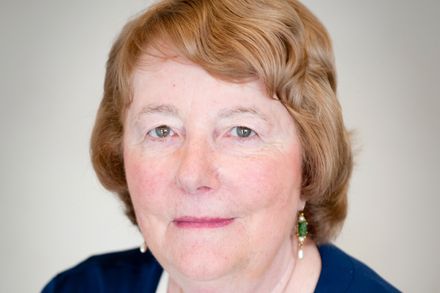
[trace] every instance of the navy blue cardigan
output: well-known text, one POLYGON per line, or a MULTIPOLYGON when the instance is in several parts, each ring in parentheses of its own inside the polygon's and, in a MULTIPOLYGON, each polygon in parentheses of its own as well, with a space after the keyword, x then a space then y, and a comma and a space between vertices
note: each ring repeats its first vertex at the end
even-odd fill
MULTIPOLYGON (((85 292, 96 293, 100 292, 111 293, 154 293, 162 273, 163 269, 151 253, 141 254, 138 249, 131 250, 95 256, 91 257, 74 267, 59 274, 46 285, 41 293, 62 293, 85 292)), ((367 292, 400 292, 371 269, 361 262, 348 255, 334 245, 326 244, 318 247, 322 261, 322 269, 315 292, 354 292, 358 293, 367 292)))

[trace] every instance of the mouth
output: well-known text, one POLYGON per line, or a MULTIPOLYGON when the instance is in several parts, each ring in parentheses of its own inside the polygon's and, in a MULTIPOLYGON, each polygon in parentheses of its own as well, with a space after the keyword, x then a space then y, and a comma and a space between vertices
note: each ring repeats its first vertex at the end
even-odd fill
POLYGON ((230 224, 234 221, 234 218, 222 218, 200 217, 189 217, 185 216, 187 217, 180 217, 173 220, 173 223, 179 228, 214 228, 219 228, 224 227, 230 224))

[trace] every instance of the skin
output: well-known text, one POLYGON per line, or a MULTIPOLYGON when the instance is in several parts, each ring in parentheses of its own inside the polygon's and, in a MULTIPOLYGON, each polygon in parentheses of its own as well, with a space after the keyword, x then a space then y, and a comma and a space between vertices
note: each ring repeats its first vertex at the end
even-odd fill
POLYGON ((293 234, 297 211, 304 208, 305 202, 300 198, 301 176, 301 148, 294 121, 281 103, 268 97, 261 82, 231 83, 214 78, 200 67, 180 58, 163 58, 144 56, 144 60, 133 75, 133 100, 127 111, 124 127, 123 149, 127 182, 140 229, 149 248, 170 276, 168 292, 312 292, 320 272, 320 258, 315 245, 309 241, 305 248, 305 259, 296 261, 296 241, 293 234), (183 217, 226 219, 228 223, 213 227, 209 225, 182 227, 175 221, 183 217))

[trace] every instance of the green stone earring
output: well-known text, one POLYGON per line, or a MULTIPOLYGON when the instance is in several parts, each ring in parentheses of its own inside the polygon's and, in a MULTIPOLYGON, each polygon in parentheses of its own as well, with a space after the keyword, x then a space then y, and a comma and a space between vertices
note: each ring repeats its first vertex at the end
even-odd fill
POLYGON ((304 255, 303 248, 304 242, 308 234, 307 227, 308 224, 302 211, 301 210, 298 214, 297 228, 298 248, 298 257, 299 259, 303 259, 304 255))

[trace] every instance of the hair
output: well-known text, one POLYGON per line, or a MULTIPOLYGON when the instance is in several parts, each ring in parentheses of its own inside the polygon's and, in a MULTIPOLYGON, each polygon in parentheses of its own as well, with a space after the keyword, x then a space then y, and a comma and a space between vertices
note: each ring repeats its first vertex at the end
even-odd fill
POLYGON ((307 202, 304 211, 307 220, 310 237, 318 243, 328 242, 337 235, 346 216, 348 184, 352 168, 352 154, 349 135, 344 126, 341 110, 336 94, 336 74, 331 42, 324 26, 305 6, 294 0, 165 0, 159 2, 127 23, 112 47, 107 63, 103 97, 99 107, 91 141, 91 158, 97 175, 104 187, 118 194, 125 206, 127 216, 136 225, 136 219, 125 176, 122 144, 124 115, 131 100, 131 81, 133 73, 141 58, 151 48, 163 48, 166 43, 181 56, 205 69, 208 73, 218 78, 232 82, 244 82, 250 79, 258 79, 264 82, 269 97, 277 99, 285 106, 297 124, 302 148, 302 178, 301 197, 307 202))

